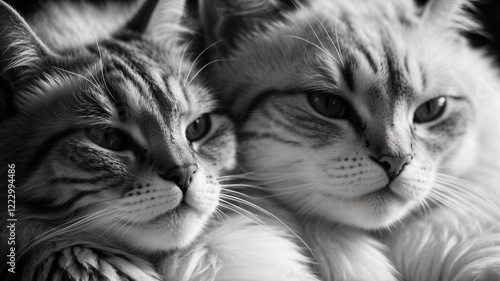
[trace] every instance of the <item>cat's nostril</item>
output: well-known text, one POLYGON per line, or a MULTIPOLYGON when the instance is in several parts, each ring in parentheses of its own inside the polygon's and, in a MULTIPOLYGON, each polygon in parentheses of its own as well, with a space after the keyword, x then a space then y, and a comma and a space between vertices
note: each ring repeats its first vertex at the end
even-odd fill
POLYGON ((385 162, 380 162, 380 165, 386 170, 390 170, 391 168, 391 164, 389 162, 383 161, 385 162))
POLYGON ((174 183, 179 187, 184 194, 186 193, 188 188, 192 181, 193 175, 197 172, 198 168, 196 164, 190 164, 192 165, 178 166, 169 169, 165 172, 160 174, 161 177, 174 183))
POLYGON ((410 164, 413 158, 412 156, 408 154, 402 157, 396 157, 389 155, 385 155, 379 158, 378 161, 381 166, 386 170, 388 176, 392 179, 396 177, 400 174, 403 169, 405 165, 410 164))

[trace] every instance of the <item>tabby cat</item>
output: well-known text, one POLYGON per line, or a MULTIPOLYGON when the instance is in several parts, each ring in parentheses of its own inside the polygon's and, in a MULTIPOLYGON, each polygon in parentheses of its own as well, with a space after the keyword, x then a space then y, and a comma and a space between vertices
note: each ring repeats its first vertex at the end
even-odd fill
POLYGON ((483 51, 472 49, 461 31, 479 28, 464 12, 470 2, 458 0, 432 0, 420 5, 410 0, 313 0, 293 1, 286 0, 210 1, 200 0, 198 9, 209 61, 213 84, 238 122, 241 155, 240 160, 250 179, 259 181, 284 205, 301 219, 305 239, 309 240, 325 280, 500 280, 500 205, 497 199, 500 194, 499 128, 491 122, 498 119, 500 80, 491 60, 483 51))
MULTIPOLYGON (((46 28, 48 33, 67 28, 65 35, 74 37, 48 41, 40 31, 37 36, 23 19, 4 2, 0 2, 0 48, 2 77, 12 84, 11 92, 3 91, 2 98, 16 108, 12 115, 6 116, 0 125, 0 169, 5 178, 9 168, 15 175, 15 196, 8 198, 15 200, 15 269, 9 272, 5 253, 10 253, 6 233, 7 206, 2 204, 2 276, 2 280, 161 280, 147 260, 149 254, 188 246, 200 232, 217 206, 221 187, 216 178, 234 165, 235 140, 230 120, 221 113, 211 94, 195 78, 191 62, 183 57, 181 17, 176 2, 170 1, 148 22, 156 1, 148 1, 132 20, 125 24, 127 14, 117 8, 114 20, 108 24, 103 20, 101 34, 87 35, 75 25, 80 20, 84 20, 98 9, 74 10, 70 21, 74 26, 52 26, 49 21, 62 23, 63 9, 45 11, 45 26, 35 26, 35 30, 46 28), (107 35, 103 31, 117 28, 122 23, 125 27, 107 35), (156 30, 156 24, 161 24, 164 28, 156 30)), ((2 186, 2 202, 7 202, 7 187, 4 180, 2 186)), ((41 21, 40 15, 32 22, 41 21)))
POLYGON ((235 205, 219 204, 237 211, 222 213, 217 208, 220 199, 244 202, 236 197, 221 192, 223 174, 234 167, 235 161, 235 139, 232 123, 201 81, 200 69, 194 65, 186 40, 192 34, 183 10, 184 1, 147 1, 137 13, 137 4, 103 3, 97 6, 82 2, 46 2, 42 9, 27 19, 29 24, 8 5, 0 1, 0 67, 1 79, 0 99, 3 109, 0 121, 0 172, 6 177, 1 190, 2 203, 9 200, 11 217, 5 206, 1 213, 1 280, 173 280, 278 280, 288 274, 301 280, 317 280, 306 265, 309 261, 294 241, 291 233, 283 228, 260 225, 249 213, 242 217, 235 205), (205 252, 204 241, 210 241, 219 255, 205 252), (6 227, 14 222, 15 240, 6 227), (278 261, 271 258, 276 252, 284 255, 278 261), (177 251, 184 253, 182 260, 176 255, 177 251))

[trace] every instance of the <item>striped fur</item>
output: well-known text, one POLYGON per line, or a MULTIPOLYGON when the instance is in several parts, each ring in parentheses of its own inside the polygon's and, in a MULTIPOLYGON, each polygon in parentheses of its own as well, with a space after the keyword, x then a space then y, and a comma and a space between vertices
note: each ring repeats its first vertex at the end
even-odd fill
MULTIPOLYGON (((38 34, 34 32, 19 15, 4 2, 0 2, 0 63, 2 78, 10 81, 11 88, 1 94, 15 110, 0 122, 0 172, 7 176, 8 164, 15 164, 16 234, 16 260, 15 274, 7 272, 7 256, 1 254, 1 280, 162 280, 152 266, 153 254, 177 249, 192 244, 217 207, 221 187, 217 178, 234 166, 235 139, 231 121, 223 115, 213 96, 196 77, 197 70, 186 51, 183 28, 170 28, 182 20, 176 15, 181 1, 163 1, 158 13, 153 16, 145 33, 138 33, 109 22, 113 6, 106 6, 110 13, 92 17, 94 21, 87 31, 100 33, 96 36, 75 32, 72 22, 78 27, 94 10, 90 8, 77 11, 81 6, 58 8, 51 4, 35 18, 29 20, 38 34), (190 124, 205 114, 209 115, 212 127, 200 140, 187 141, 186 131, 190 124), (124 148, 105 148, 99 142, 111 135, 92 138, 90 132, 101 132, 110 128, 120 130, 124 148), (185 184, 176 172, 181 169, 191 169, 185 184), (166 30, 156 31, 154 23, 165 25, 166 30), (64 36, 75 35, 72 41, 64 36)), ((1 218, 2 237, 1 252, 8 253, 6 225, 7 214, 4 208, 1 218)), ((0 188, 2 201, 7 202, 7 177, 0 188)), ((127 12, 115 18, 118 23, 125 23, 132 12, 127 12)))
POLYGON ((221 93, 239 124, 240 161, 251 179, 264 183, 272 194, 303 221, 303 235, 310 241, 325 280, 500 280, 498 269, 500 207, 494 198, 499 194, 500 146, 495 142, 500 134, 497 126, 491 127, 500 107, 498 72, 482 51, 472 49, 460 34, 460 30, 478 27, 463 11, 468 2, 457 0, 433 0, 421 8, 411 1, 359 0, 353 1, 329 0, 291 1, 295 8, 279 10, 284 1, 244 1, 258 4, 229 5, 222 1, 199 1, 206 41, 219 42, 209 50, 210 60, 224 60, 211 66, 213 84, 221 93), (350 112, 344 119, 327 118, 312 107, 308 97, 317 93, 340 97, 349 104, 350 112), (429 100, 442 96, 447 100, 444 113, 434 121, 415 123, 415 111, 429 100), (384 156, 408 160, 397 177, 391 178, 384 156))

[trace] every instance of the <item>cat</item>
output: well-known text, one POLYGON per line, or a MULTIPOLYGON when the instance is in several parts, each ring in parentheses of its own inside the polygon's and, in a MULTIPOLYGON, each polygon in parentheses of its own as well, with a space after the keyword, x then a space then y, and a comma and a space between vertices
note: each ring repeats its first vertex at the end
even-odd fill
MULTIPOLYGON (((67 27, 47 23, 51 21, 62 24, 56 17, 66 16, 59 11, 46 10, 46 26, 35 26, 36 35, 21 16, 4 2, 0 2, 1 58, 1 73, 12 85, 10 104, 16 109, 12 115, 4 117, 0 126, 1 175, 14 174, 8 199, 15 200, 15 246, 16 261, 14 270, 8 272, 6 255, 2 255, 2 268, 7 280, 162 280, 147 258, 153 253, 188 246, 202 230, 217 207, 221 186, 216 179, 234 166, 235 142, 231 120, 223 114, 212 95, 193 74, 192 63, 183 55, 181 15, 175 1, 164 2, 158 13, 154 13, 157 1, 147 1, 131 20, 127 21, 128 14, 121 11, 111 24, 105 24, 113 14, 92 19, 103 24, 100 34, 86 36, 83 30, 70 30, 64 35, 73 37, 53 40, 58 30, 67 27), (122 24, 124 28, 105 34, 122 24), (52 34, 48 39, 41 28, 52 34), (159 23, 163 29, 154 30, 159 23)), ((89 5, 87 10, 72 11, 70 24, 87 19, 92 11, 89 5)), ((5 208, 2 212, 2 241, 7 241, 5 230, 7 219, 5 208)), ((7 200, 7 186, 2 184, 2 202, 7 200)), ((2 242, 2 253, 8 253, 7 243, 2 242)))
POLYGON ((12 180, 2 187, 2 201, 12 200, 12 218, 2 211, 2 253, 12 253, 12 257, 2 255, 1 280, 265 280, 274 281, 287 273, 300 280, 318 281, 308 266, 310 261, 289 230, 278 225, 263 225, 250 214, 240 215, 241 209, 227 201, 246 202, 222 190, 230 176, 223 176, 234 168, 236 143, 232 122, 204 84, 186 43, 192 32, 184 11, 184 1, 142 1, 125 4, 106 2, 96 6, 85 2, 47 2, 31 16, 24 19, 6 3, 0 1, 0 70, 3 78, 0 99, 3 109, 0 119, 0 171, 12 180), (5 243, 12 232, 4 230, 12 223, 15 227, 13 245, 5 243), (215 252, 205 251, 206 240, 218 247, 215 252), (275 261, 271 256, 281 254, 282 258, 275 261))
POLYGON ((359 0, 248 1, 200 0, 197 6, 202 43, 207 47, 205 60, 215 62, 210 64, 211 82, 238 124, 239 162, 251 179, 265 185, 277 200, 301 220, 302 235, 310 244, 324 280, 500 280, 500 205, 497 201, 500 189, 500 146, 497 142, 500 129, 492 125, 500 108, 500 77, 492 59, 482 50, 473 49, 462 35, 462 31, 480 28, 465 12, 471 2, 458 0, 433 0, 419 4, 413 1, 359 0))

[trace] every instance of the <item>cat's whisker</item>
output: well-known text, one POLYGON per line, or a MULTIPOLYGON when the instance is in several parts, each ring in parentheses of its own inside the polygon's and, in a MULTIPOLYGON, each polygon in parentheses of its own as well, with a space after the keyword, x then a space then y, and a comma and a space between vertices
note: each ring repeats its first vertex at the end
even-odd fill
MULTIPOLYGON (((193 69, 197 64, 198 60, 211 48, 215 46, 224 40, 225 39, 219 39, 205 48, 205 49, 200 52, 191 64, 191 65, 183 81, 183 86, 189 85, 191 83, 186 83, 189 78, 191 73, 193 69)), ((192 81, 193 79, 189 80, 192 81)))
POLYGON ((181 79, 181 73, 183 68, 182 68, 184 60, 185 55, 190 46, 193 41, 194 40, 190 40, 184 47, 181 54, 181 57, 178 69, 178 78, 181 79))
POLYGON ((114 219, 110 221, 114 222, 112 224, 107 226, 105 230, 100 234, 98 238, 99 238, 103 237, 106 233, 116 225, 121 222, 120 220, 121 216, 118 214, 114 215, 116 216, 112 216, 113 218, 114 219))
POLYGON ((135 220, 137 217, 138 216, 134 216, 130 217, 126 222, 121 222, 122 224, 119 228, 114 231, 110 236, 114 236, 116 234, 123 228, 127 225, 129 225, 129 229, 132 224, 130 224, 130 221, 134 220, 135 222, 135 220))
POLYGON ((135 216, 135 218, 133 222, 129 224, 129 226, 123 233, 119 241, 119 245, 122 245, 123 240, 126 234, 134 225, 135 224, 139 221, 140 217, 141 216, 135 216))
POLYGON ((221 222, 222 221, 225 225, 225 222, 224 217, 228 219, 229 219, 229 216, 218 208, 217 207, 213 214, 215 216, 219 218, 221 222))
MULTIPOLYGON (((338 27, 337 29, 338 23, 338 14, 336 14, 335 19, 334 25, 335 27, 335 34, 337 45, 336 49, 338 53, 338 54, 343 66, 345 67, 344 61, 344 57, 342 51, 340 47, 338 36, 338 27)), ((329 37, 331 41, 331 38, 327 31, 328 38, 329 37)), ((332 43, 333 45, 333 42, 332 43)), ((335 47, 335 44, 334 45, 335 47)))
POLYGON ((302 38, 298 36, 290 35, 286 35, 285 37, 297 39, 305 42, 312 45, 313 46, 317 48, 322 52, 335 61, 340 64, 338 60, 329 52, 326 50, 321 48, 321 47, 314 43, 309 40, 302 38))
MULTIPOLYGON (((321 39, 318 35, 311 23, 307 17, 305 17, 305 19, 309 26, 312 32, 320 44, 322 48, 319 48, 319 46, 315 44, 310 41, 308 42, 316 46, 325 53, 331 58, 338 63, 340 62, 328 51, 328 50, 323 43, 321 39)), ((298 7, 297 3, 294 2, 296 1, 292 1, 293 4, 298 8, 298 7)), ((322 24, 316 16, 314 16, 318 22, 322 25, 322 24)), ((303 39, 306 41, 309 41, 305 39, 303 39)), ((299 38, 301 37, 296 37, 299 38)))
POLYGON ((69 74, 73 75, 82 79, 83 79, 88 82, 92 85, 97 89, 100 89, 100 87, 95 83, 86 77, 80 74, 67 70, 54 66, 54 68, 58 70, 66 73, 69 74))
POLYGON ((220 200, 221 204, 221 207, 225 208, 238 214, 243 217, 247 218, 251 221, 261 226, 265 226, 267 225, 254 214, 236 205, 221 198, 220 200))
POLYGON ((117 206, 113 205, 108 207, 86 215, 81 217, 76 218, 68 222, 54 228, 34 238, 26 245, 30 245, 29 246, 21 250, 19 256, 27 252, 41 243, 47 240, 70 231, 75 231, 81 228, 85 229, 84 228, 95 221, 101 217, 108 218, 109 215, 108 211, 116 207, 117 206))
POLYGON ((446 198, 457 201, 461 204, 461 208, 467 212, 473 214, 480 214, 492 219, 500 218, 499 204, 491 199, 492 198, 479 189, 475 188, 475 185, 462 180, 457 180, 456 182, 444 181, 436 180, 438 186, 444 186, 442 191, 437 188, 437 192, 442 192, 446 198))
POLYGON ((252 197, 249 195, 244 193, 229 189, 224 189, 223 188, 222 193, 227 192, 243 197, 252 197))
POLYGON ((188 87, 200 73, 207 67, 214 63, 227 61, 231 61, 231 59, 216 59, 218 60, 214 60, 206 64, 198 70, 195 74, 189 81, 187 84, 188 87))
MULTIPOLYGON (((222 191, 233 193, 238 195, 239 196, 252 199, 260 199, 271 198, 279 196, 284 194, 288 194, 297 193, 303 191, 300 189, 283 192, 281 192, 277 193, 273 191, 275 190, 274 188, 272 193, 268 193, 268 195, 262 196, 258 196, 246 194, 229 189, 226 189, 222 191)), ((266 190, 265 188, 261 188, 261 190, 266 190)))
POLYGON ((270 182, 277 182, 294 178, 301 178, 306 175, 311 174, 308 172, 300 172, 296 173, 285 172, 274 175, 272 174, 274 173, 264 173, 256 174, 255 172, 253 176, 247 175, 238 175, 233 177, 229 177, 225 179, 219 180, 220 181, 226 181, 237 180, 242 179, 252 181, 265 181, 269 183, 270 182))
MULTIPOLYGON (((239 203, 245 204, 246 205, 256 210, 261 212, 270 217, 276 220, 281 224, 297 238, 308 250, 314 258, 316 261, 316 256, 315 258, 314 253, 312 250, 302 238, 294 232, 291 228, 275 215, 261 207, 255 204, 237 197, 221 194, 221 198, 223 197, 224 199, 233 200, 239 203)), ((225 200, 223 201, 226 203, 230 203, 225 200)), ((253 217, 255 214, 251 213, 253 217)), ((233 204, 232 204, 232 206, 237 206, 233 204)), ((237 207, 240 208, 242 207, 237 207)))
POLYGON ((457 188, 455 184, 445 183, 437 183, 434 191, 431 195, 440 200, 439 203, 444 204, 456 211, 462 213, 468 217, 480 215, 487 218, 494 220, 500 216, 500 212, 496 203, 491 201, 486 195, 480 197, 480 193, 470 191, 465 188, 457 188), (441 186, 442 190, 439 190, 441 186))
POLYGON ((336 14, 335 23, 335 30, 337 42, 337 46, 331 37, 330 34, 322 22, 315 16, 314 17, 318 23, 319 23, 326 34, 330 42, 331 42, 339 57, 340 62, 344 68, 345 66, 345 65, 342 54, 341 52, 337 34, 337 16, 336 14))
POLYGON ((100 73, 102 81, 102 82, 104 85, 106 92, 107 93, 111 95, 112 91, 109 90, 108 84, 105 78, 105 69, 103 61, 102 52, 98 42, 96 38, 96 46, 98 51, 99 57, 100 73))

